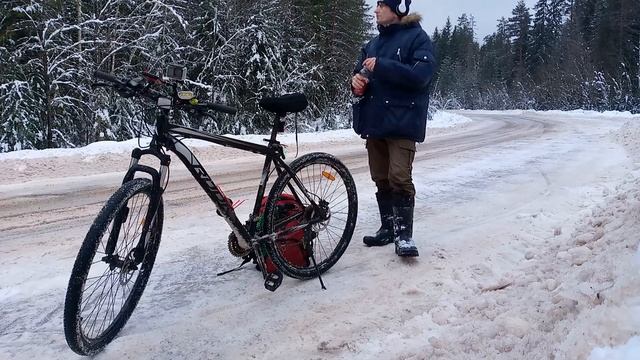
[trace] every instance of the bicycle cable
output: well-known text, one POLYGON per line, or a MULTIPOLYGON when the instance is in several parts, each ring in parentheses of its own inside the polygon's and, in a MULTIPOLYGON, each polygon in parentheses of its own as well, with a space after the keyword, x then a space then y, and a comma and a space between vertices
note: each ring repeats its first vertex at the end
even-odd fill
POLYGON ((149 108, 145 107, 142 103, 141 108, 142 117, 138 121, 138 127, 136 135, 138 144, 138 148, 139 147, 144 149, 149 148, 149 145, 143 146, 141 142, 141 138, 143 135, 148 136, 152 138, 153 132, 146 121, 148 114, 149 108), (143 133, 143 127, 145 131, 143 133))
POLYGON ((295 130, 296 148, 296 154, 294 158, 297 158, 298 156, 299 145, 298 142, 298 113, 297 115, 296 113, 294 122, 295 124, 295 130))

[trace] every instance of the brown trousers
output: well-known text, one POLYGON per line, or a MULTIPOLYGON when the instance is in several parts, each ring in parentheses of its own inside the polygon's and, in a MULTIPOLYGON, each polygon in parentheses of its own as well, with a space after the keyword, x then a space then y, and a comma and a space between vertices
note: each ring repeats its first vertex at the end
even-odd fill
POLYGON ((399 139, 367 139, 366 144, 368 155, 371 178, 375 183, 379 192, 395 192, 410 196, 415 196, 415 187, 412 181, 412 165, 414 160, 416 149, 416 144, 413 140, 399 139))

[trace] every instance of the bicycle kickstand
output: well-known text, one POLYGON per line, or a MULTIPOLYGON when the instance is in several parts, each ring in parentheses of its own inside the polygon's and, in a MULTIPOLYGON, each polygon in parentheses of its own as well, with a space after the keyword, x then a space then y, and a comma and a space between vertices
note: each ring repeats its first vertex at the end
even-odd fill
POLYGON ((318 273, 318 278, 320 282, 322 290, 327 290, 327 288, 325 286, 319 271, 316 260, 315 261, 315 256, 312 251, 311 256, 311 258, 317 273, 318 273))

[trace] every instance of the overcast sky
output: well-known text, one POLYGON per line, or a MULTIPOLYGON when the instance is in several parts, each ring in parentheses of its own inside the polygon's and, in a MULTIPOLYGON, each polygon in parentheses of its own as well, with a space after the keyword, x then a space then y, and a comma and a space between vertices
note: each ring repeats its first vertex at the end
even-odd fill
MULTIPOLYGON (((463 13, 474 15, 476 22, 476 40, 481 42, 484 37, 494 32, 497 24, 497 20, 503 17, 507 18, 511 16, 511 12, 519 0, 416 0, 412 0, 411 11, 419 12, 423 17, 422 26, 429 35, 433 35, 433 30, 437 27, 441 30, 446 22, 447 17, 451 17, 452 25, 455 25, 458 17, 463 13)), ((525 4, 531 9, 537 0, 525 0, 525 4)), ((376 0, 367 0, 368 3, 375 7, 376 0)))

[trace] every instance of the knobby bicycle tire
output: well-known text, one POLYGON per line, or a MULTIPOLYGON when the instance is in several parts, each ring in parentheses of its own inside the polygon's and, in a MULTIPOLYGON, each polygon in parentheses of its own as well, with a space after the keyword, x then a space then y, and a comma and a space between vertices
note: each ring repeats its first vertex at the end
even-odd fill
MULTIPOLYGON (((306 251, 312 251, 317 261, 317 270, 312 262, 303 265, 291 263, 283 254, 283 246, 278 237, 267 247, 268 253, 276 266, 287 276, 304 280, 314 278, 331 268, 344 253, 352 237, 357 217, 357 193, 355 183, 352 176, 344 164, 332 155, 324 153, 310 153, 295 160, 289 165, 308 192, 312 194, 315 202, 325 201, 330 214, 329 218, 325 221, 311 226, 305 230, 309 238, 306 251)), ((294 195, 302 202, 301 206, 309 209, 309 203, 299 187, 288 173, 284 172, 275 181, 269 194, 265 211, 265 229, 272 234, 282 229, 283 219, 278 219, 277 202, 282 198, 283 194, 294 195)), ((303 214, 299 214, 298 219, 300 226, 304 225, 303 214)))
POLYGON ((72 350, 81 355, 91 355, 100 351, 113 340, 128 320, 142 295, 154 264, 161 237, 163 222, 163 203, 161 198, 146 241, 143 254, 134 252, 141 235, 141 229, 147 216, 152 195, 152 184, 150 180, 139 178, 125 183, 113 194, 103 207, 91 226, 77 255, 67 289, 64 312, 64 327, 66 340, 72 350), (117 219, 124 219, 119 226, 114 250, 115 260, 113 256, 107 261, 106 247, 117 219), (100 273, 100 266, 107 268, 102 275, 90 278, 89 273, 100 273), (107 296, 95 298, 94 294, 101 290, 100 297, 109 286, 107 296), (101 319, 102 323, 96 332, 96 322, 101 319), (120 304, 120 309, 116 312, 116 302, 120 304), (126 237, 133 231, 130 242, 126 237), (141 255, 143 259, 136 265, 137 260, 141 255), (105 252, 100 254, 100 245, 105 252), (123 289, 118 297, 121 284, 123 289), (90 324, 92 318, 94 323, 90 324))

